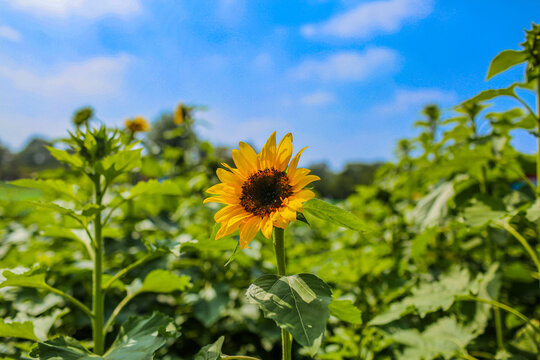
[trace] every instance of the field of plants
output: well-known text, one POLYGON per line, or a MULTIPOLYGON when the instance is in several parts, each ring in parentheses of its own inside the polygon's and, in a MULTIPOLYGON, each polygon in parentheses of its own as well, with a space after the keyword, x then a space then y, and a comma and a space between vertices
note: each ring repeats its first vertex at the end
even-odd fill
POLYGON ((226 359, 401 359, 406 360, 457 359, 540 360, 540 188, 536 180, 540 170, 540 156, 520 154, 511 144, 513 130, 523 129, 540 140, 540 26, 533 24, 519 50, 504 50, 486 67, 488 79, 518 64, 526 63, 526 74, 506 88, 487 90, 443 113, 435 104, 424 107, 416 138, 402 139, 396 146, 397 162, 381 165, 372 184, 359 186, 344 201, 322 197, 315 189, 326 181, 298 166, 304 144, 293 143, 293 133, 280 138, 270 133, 263 149, 255 149, 238 139, 239 148, 226 152, 199 138, 194 130, 198 108, 182 105, 152 124, 140 116, 127 120, 124 129, 110 129, 99 123, 90 107, 77 111, 67 135, 47 148, 58 165, 31 172, 32 176, 0 184, 0 359, 104 359, 108 360, 181 359, 209 360, 226 359), (490 112, 487 106, 502 97, 510 98, 516 106, 502 112, 490 112))

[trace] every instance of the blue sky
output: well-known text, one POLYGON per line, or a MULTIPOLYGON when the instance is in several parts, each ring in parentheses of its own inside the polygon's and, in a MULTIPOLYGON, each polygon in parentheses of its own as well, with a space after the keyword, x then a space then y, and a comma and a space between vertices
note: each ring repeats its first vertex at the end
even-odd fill
MULTIPOLYGON (((503 0, 369 0, 309 0, 299 1, 271 0, 153 1, 131 0, 0 0, 0 140, 16 151, 34 134, 51 138, 64 135, 74 109, 84 105, 92 105, 103 123, 120 126, 126 117, 142 115, 152 119, 181 102, 208 106, 208 110, 200 113, 200 135, 218 144, 234 146, 239 141, 249 141, 259 147, 274 129, 280 135, 293 131, 296 147, 309 146, 304 162, 326 161, 338 168, 347 161, 391 159, 397 139, 415 134, 412 126, 424 104, 436 102, 446 109, 488 87, 502 87, 522 78, 523 68, 516 68, 485 83, 488 62, 501 50, 517 47, 523 40, 523 29, 540 20, 540 2, 536 0, 507 1, 503 0)), ((514 144, 523 151, 534 152, 535 140, 527 133, 516 134, 514 144)))

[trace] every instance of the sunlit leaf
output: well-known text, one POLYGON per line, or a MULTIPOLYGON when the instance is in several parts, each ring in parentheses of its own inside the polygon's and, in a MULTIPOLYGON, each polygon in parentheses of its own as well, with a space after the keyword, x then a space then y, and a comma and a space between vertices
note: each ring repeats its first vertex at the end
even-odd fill
POLYGON ((304 213, 334 223, 334 224, 346 227, 352 230, 360 231, 364 232, 373 230, 370 226, 353 214, 341 208, 318 199, 311 199, 305 203, 303 207, 304 213))
POLYGON ((329 310, 331 315, 336 317, 341 320, 346 322, 358 325, 362 325, 362 312, 355 306, 351 300, 333 300, 329 305, 329 310))
POLYGON ((527 54, 525 51, 505 50, 500 53, 492 60, 488 70, 487 77, 486 79, 488 80, 492 77, 514 66, 524 62, 527 60, 527 54))
POLYGON ((265 275, 258 278, 247 290, 247 295, 250 301, 257 304, 263 311, 266 317, 273 319, 278 326, 289 331, 297 342, 306 348, 312 356, 318 351, 323 338, 329 313, 328 307, 332 300, 330 287, 317 276, 310 274, 300 274, 289 276, 265 275))

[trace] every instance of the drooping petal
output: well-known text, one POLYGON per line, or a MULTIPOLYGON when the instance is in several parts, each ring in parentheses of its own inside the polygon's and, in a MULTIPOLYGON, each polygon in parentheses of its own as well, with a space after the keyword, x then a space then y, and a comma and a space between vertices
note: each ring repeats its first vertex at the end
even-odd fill
POLYGON ((236 186, 232 186, 226 183, 220 183, 213 186, 205 191, 211 194, 219 194, 236 195, 240 195, 241 193, 241 188, 240 188, 236 186))
POLYGON ((216 212, 214 216, 214 220, 219 223, 222 222, 227 222, 235 216, 243 212, 244 211, 242 206, 237 204, 235 205, 229 205, 223 208, 216 212))
POLYGON ((270 216, 266 216, 262 221, 260 226, 262 234, 268 239, 270 239, 272 236, 273 224, 272 218, 270 216))
POLYGON ((276 161, 274 165, 276 169, 280 171, 284 171, 287 167, 289 161, 292 155, 293 147, 292 140, 293 138, 291 133, 287 133, 282 139, 279 144, 277 148, 277 152, 276 161))
POLYGON ((220 228, 216 235, 215 239, 217 240, 223 237, 227 236, 231 234, 237 230, 240 224, 241 223, 237 222, 232 224, 222 223, 220 228))
POLYGON ((249 217, 248 221, 241 225, 240 230, 240 248, 243 249, 247 248, 249 244, 258 232, 260 226, 261 218, 254 216, 250 218, 249 217))

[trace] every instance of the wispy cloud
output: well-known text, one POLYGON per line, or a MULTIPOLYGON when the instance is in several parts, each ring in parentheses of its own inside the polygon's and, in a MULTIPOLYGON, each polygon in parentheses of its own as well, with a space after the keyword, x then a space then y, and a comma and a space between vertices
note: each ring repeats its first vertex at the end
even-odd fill
POLYGON ((432 0, 381 0, 366 3, 362 3, 346 12, 337 15, 324 22, 317 24, 304 25, 301 29, 302 34, 307 37, 320 36, 330 36, 342 38, 368 38, 376 34, 393 33, 399 30, 407 21, 420 19, 425 17, 431 13, 433 9, 432 0))
POLYGON ((105 95, 117 92, 121 87, 124 71, 126 66, 130 60, 129 55, 121 54, 121 55, 106 57, 98 57, 79 62, 74 62, 65 64, 57 68, 55 72, 45 74, 41 71, 33 69, 24 69, 11 65, 6 65, 0 64, 0 76, 11 81, 14 87, 20 90, 36 94, 47 97, 57 97, 61 98, 73 95, 105 95))
POLYGON ((456 99, 456 95, 455 93, 439 89, 430 88, 426 89, 398 89, 388 101, 384 103, 376 105, 370 109, 370 114, 379 117, 386 117, 394 115, 402 115, 413 111, 417 112, 425 105, 432 103, 442 104, 443 105, 453 103, 456 99))
POLYGON ((2 38, 10 41, 17 42, 21 41, 22 37, 20 33, 14 29, 8 26, 4 25, 0 27, 0 38, 2 38))
POLYGON ((13 8, 22 11, 38 16, 44 16, 60 18, 65 18, 73 16, 88 18, 98 18, 106 15, 127 16, 141 12, 142 6, 140 0, 3 0, 13 8))
POLYGON ((350 51, 348 52, 339 52, 322 59, 315 60, 311 59, 300 64, 293 72, 297 78, 306 80, 315 78, 327 81, 362 81, 374 76, 395 71, 399 64, 399 55, 393 50, 385 48, 378 48, 374 47, 361 52, 350 51))
POLYGON ((327 105, 335 101, 335 98, 333 94, 325 91, 318 91, 302 96, 300 100, 302 104, 310 106, 322 106, 327 105))

